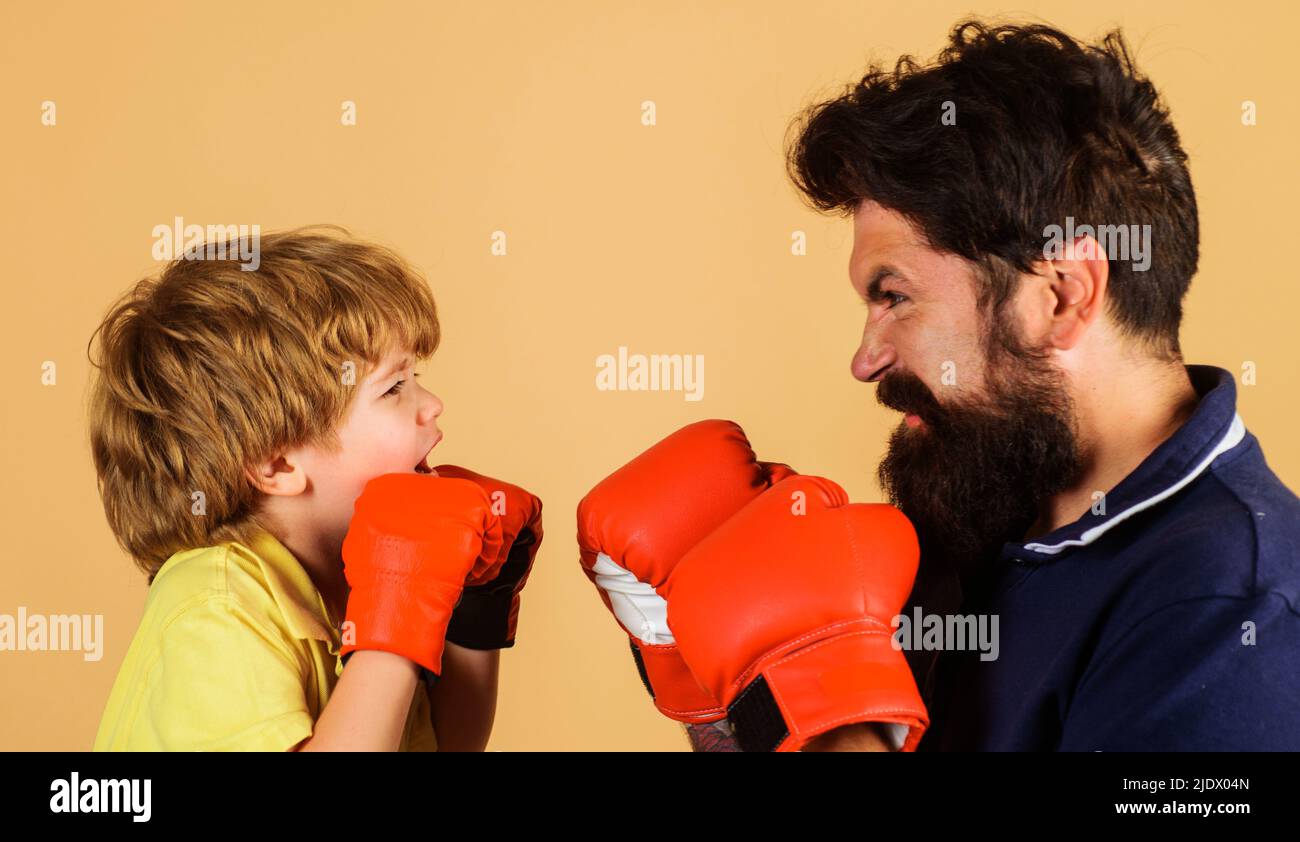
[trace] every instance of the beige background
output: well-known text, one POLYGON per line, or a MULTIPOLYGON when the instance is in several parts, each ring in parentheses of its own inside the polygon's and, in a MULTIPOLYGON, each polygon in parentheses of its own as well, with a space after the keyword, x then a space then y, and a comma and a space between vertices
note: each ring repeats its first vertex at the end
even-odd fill
MULTIPOLYGON (((760 455, 835 478, 858 500, 880 499, 872 474, 895 418, 848 371, 864 315, 846 280, 850 224, 806 211, 784 176, 780 147, 789 119, 802 106, 857 77, 868 59, 933 54, 968 3, 765 2, 363 4, 322 10, 315 3, 127 4, 127 11, 88 3, 15 3, 0 34, 4 260, 3 382, 0 613, 103 613, 105 657, 89 664, 78 654, 0 653, 0 749, 88 749, 147 592, 142 578, 112 540, 99 505, 85 432, 86 342, 112 297, 153 269, 151 228, 178 215, 193 223, 259 223, 263 230, 330 221, 396 247, 427 273, 442 314, 446 340, 421 381, 444 399, 446 439, 434 456, 521 483, 545 499, 547 536, 523 602, 519 646, 505 655, 494 749, 685 749, 678 727, 657 715, 641 688, 621 634, 578 569, 573 514, 580 495, 608 472, 671 429, 707 416, 742 422, 760 455), (705 400, 693 404, 674 392, 597 392, 595 358, 623 344, 633 352, 705 354, 705 400), (357 102, 358 126, 340 126, 340 103, 357 102), (791 231, 808 232, 808 255, 790 255, 791 231), (490 255, 491 231, 507 232, 508 256, 490 255), (40 102, 56 101, 58 126, 41 126, 40 102), (58 363, 58 385, 41 386, 42 361, 58 363), (641 125, 642 101, 656 101, 658 125, 641 125)), ((1300 488, 1295 313, 1300 301, 1293 264, 1297 103, 1291 41, 1297 19, 1283 4, 1060 2, 1016 8, 1085 37, 1122 24, 1171 107, 1192 163, 1203 225, 1203 266, 1190 294, 1183 336, 1188 361, 1258 369, 1258 386, 1242 388, 1240 411, 1282 479, 1300 488), (1241 125, 1241 101, 1258 102, 1258 126, 1241 125)))

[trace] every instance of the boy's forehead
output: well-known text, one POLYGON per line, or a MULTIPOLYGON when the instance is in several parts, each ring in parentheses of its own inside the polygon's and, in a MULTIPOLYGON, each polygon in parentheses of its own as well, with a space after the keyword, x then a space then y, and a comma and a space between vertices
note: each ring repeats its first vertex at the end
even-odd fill
POLYGON ((368 380, 376 381, 381 380, 407 368, 411 366, 414 360, 411 352, 406 349, 395 349, 385 355, 374 368, 368 380))

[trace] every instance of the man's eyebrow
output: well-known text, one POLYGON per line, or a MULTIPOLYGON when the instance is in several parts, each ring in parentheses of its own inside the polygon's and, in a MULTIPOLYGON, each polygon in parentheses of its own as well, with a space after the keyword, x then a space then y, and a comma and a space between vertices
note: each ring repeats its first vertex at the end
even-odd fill
POLYGON ((378 383, 387 379, 397 372, 401 371, 410 366, 411 360, 409 356, 403 358, 385 370, 377 374, 372 377, 372 382, 378 383))
POLYGON ((894 277, 901 283, 907 283, 905 278, 893 265, 882 265, 873 272, 866 287, 865 298, 869 301, 877 301, 882 297, 881 286, 884 280, 889 277, 894 277))

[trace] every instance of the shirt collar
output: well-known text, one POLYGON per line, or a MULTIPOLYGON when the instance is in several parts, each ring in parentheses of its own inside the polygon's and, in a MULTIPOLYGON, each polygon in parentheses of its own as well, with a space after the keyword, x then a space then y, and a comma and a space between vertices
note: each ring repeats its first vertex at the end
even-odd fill
POLYGON ((1176 494, 1204 472, 1218 456, 1240 445, 1247 437, 1244 423, 1237 413, 1235 379, 1229 371, 1212 366, 1190 365, 1185 367, 1200 400, 1191 417, 1168 439, 1159 446, 1131 473, 1104 497, 1104 514, 1098 513, 1095 507, 1075 522, 1030 542, 1009 542, 1004 545, 1001 555, 1003 560, 1049 561, 1080 547, 1087 546, 1124 521, 1176 494))
POLYGON ((261 530, 246 545, 261 568, 268 588, 284 617, 289 631, 297 638, 321 640, 329 644, 331 653, 336 653, 341 643, 337 623, 332 621, 323 599, 306 571, 289 550, 268 531, 261 530))

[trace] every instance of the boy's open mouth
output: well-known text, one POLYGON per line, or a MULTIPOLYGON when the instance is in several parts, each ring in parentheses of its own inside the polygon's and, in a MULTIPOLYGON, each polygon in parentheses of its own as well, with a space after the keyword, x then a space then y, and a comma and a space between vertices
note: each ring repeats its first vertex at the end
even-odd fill
POLYGON ((414 467, 415 473, 436 475, 436 473, 429 463, 429 452, 441 442, 443 433, 439 433, 430 446, 422 459, 414 467))

